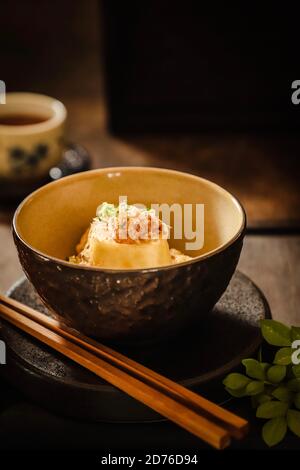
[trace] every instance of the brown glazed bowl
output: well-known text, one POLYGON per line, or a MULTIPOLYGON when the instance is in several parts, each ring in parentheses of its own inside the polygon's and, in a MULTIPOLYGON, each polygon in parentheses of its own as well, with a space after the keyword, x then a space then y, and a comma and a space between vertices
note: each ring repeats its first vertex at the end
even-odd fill
MULTIPOLYGON (((212 182, 190 174, 164 169, 144 167, 118 167, 89 171, 70 176, 44 186, 27 197, 16 210, 13 223, 13 233, 21 264, 26 274, 47 306, 53 310, 72 326, 88 335, 105 340, 111 340, 119 342, 140 343, 167 338, 202 317, 205 322, 204 314, 210 311, 225 290, 234 272, 241 252, 246 223, 245 213, 239 202, 228 192, 212 182), (159 268, 128 270, 114 270, 80 266, 66 261, 74 253, 76 244, 94 216, 98 205, 104 201, 118 203, 119 196, 128 196, 128 204, 141 203, 149 205, 153 203, 204 204, 204 246, 201 250, 186 253, 194 257, 191 261, 159 268)), ((185 251, 185 239, 175 240, 170 237, 170 246, 185 251)))

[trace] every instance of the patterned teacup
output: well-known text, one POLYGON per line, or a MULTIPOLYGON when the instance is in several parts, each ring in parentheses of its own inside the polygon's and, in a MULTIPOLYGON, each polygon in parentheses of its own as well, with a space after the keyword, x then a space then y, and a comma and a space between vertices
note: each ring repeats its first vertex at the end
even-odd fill
POLYGON ((67 114, 65 106, 59 101, 53 98, 43 95, 31 93, 6 93, 6 104, 0 104, 0 177, 1 181, 18 180, 30 180, 44 177, 52 166, 56 165, 61 158, 64 133, 64 126, 67 114))

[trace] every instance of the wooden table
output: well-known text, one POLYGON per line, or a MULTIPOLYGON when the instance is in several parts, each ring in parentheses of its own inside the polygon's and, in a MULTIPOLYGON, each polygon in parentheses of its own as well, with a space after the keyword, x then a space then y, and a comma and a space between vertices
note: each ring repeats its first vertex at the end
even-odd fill
MULTIPOLYGON (((111 449, 113 445, 122 447, 124 455, 132 448, 141 453, 149 449, 160 449, 164 453, 174 453, 174 449, 189 449, 189 453, 208 448, 191 435, 171 423, 143 424, 137 425, 100 423, 96 424, 80 422, 57 416, 29 401, 19 391, 1 382, 0 393, 0 449, 51 450, 75 450, 97 451, 97 456, 106 454, 106 449, 111 449)), ((284 322, 300 325, 298 304, 299 300, 299 281, 300 239, 299 235, 247 235, 239 266, 241 270, 250 276, 264 292, 270 304, 273 317, 284 322)), ((0 290, 5 291, 22 273, 12 239, 9 225, 2 222, 0 228, 1 248, 0 277, 0 290)), ((235 448, 265 449, 265 445, 260 437, 261 424, 254 417, 249 400, 234 400, 230 406, 233 411, 248 419, 251 423, 251 432, 247 439, 233 444, 235 448)), ((299 440, 294 436, 290 435, 278 448, 299 449, 299 440)))
MULTIPOLYGON (((143 166, 147 165, 174 168, 192 172, 208 178, 226 187, 239 197, 246 209, 250 231, 246 238, 239 265, 240 269, 251 277, 263 291, 269 301, 274 318, 290 324, 299 325, 300 277, 299 195, 296 164, 287 160, 287 152, 296 152, 296 145, 300 146, 300 140, 293 136, 289 139, 288 135, 276 136, 235 135, 169 136, 135 136, 117 137, 109 135, 106 131, 106 110, 100 94, 89 96, 74 99, 66 96, 65 101, 69 111, 69 136, 87 147, 93 158, 93 167, 132 165, 143 166), (287 150, 283 151, 285 141, 287 150), (274 148, 277 153, 274 158, 274 148)), ((13 211, 0 208, 0 290, 4 291, 22 275, 11 235, 10 225, 13 211)))
MULTIPOLYGON (((86 96, 76 97, 67 95, 59 97, 65 101, 69 111, 69 138, 84 145, 93 156, 93 167, 121 165, 141 165, 164 166, 193 172, 211 179, 233 191, 240 199, 246 208, 250 230, 246 238, 238 268, 251 277, 264 293, 270 305, 273 317, 288 324, 300 325, 299 305, 300 299, 300 270, 299 199, 297 168, 294 162, 286 160, 285 142, 288 151, 295 152, 299 141, 295 137, 281 136, 230 135, 173 136, 131 136, 121 137, 111 136, 106 130, 106 111, 101 95, 93 91, 86 96), (277 156, 272 159, 274 148, 277 156), (244 159, 241 166, 239 157, 244 159)), ((199 443, 191 436, 171 424, 131 426, 127 425, 89 424, 78 423, 55 416, 29 402, 18 392, 5 384, 1 384, 0 397, 0 447, 8 448, 101 449, 111 447, 112 442, 121 442, 124 448, 132 448, 133 442, 141 451, 151 445, 155 448, 171 449, 176 447, 199 448, 199 443), (24 434, 24 422, 31 424, 24 434)), ((13 211, 1 207, 0 212, 0 291, 5 292, 22 274, 13 242, 10 228, 13 211)), ((260 448, 264 446, 259 436, 258 424, 254 421, 251 434, 241 447, 260 448)), ((253 412, 248 406, 236 404, 234 410, 253 419, 253 412)), ((297 448, 299 442, 292 437, 284 443, 283 447, 297 448)))
MULTIPOLYGON (((300 138, 293 134, 269 135, 244 133, 171 136, 161 135, 150 135, 112 136, 107 131, 107 119, 101 71, 98 64, 97 33, 94 19, 97 15, 94 1, 89 3, 88 18, 78 14, 78 23, 70 22, 78 32, 77 43, 63 42, 53 61, 51 74, 47 68, 49 54, 40 54, 41 59, 46 61, 38 70, 39 74, 29 73, 31 68, 34 72, 36 58, 30 56, 31 46, 27 44, 28 53, 19 55, 13 60, 10 53, 2 58, 11 66, 10 89, 19 88, 46 93, 63 100, 69 111, 68 135, 70 139, 85 145, 93 157, 93 167, 124 165, 148 165, 174 168, 195 173, 217 182, 237 195, 246 208, 250 230, 246 238, 238 268, 251 277, 264 293, 270 305, 273 318, 294 325, 300 325, 300 257, 299 176, 297 159, 300 146, 300 138), (80 36, 80 24, 86 24, 91 33, 85 45, 86 35, 80 36), (26 72, 22 73, 22 86, 18 86, 18 74, 13 68, 13 63, 26 72), (77 58, 80 54, 80 68, 77 58), (60 72, 56 75, 57 66, 60 72)), ((198 444, 193 438, 171 425, 163 425, 160 434, 156 425, 141 425, 135 433, 130 426, 90 425, 56 417, 28 402, 18 392, 1 384, 0 391, 0 445, 9 448, 15 445, 27 449, 40 447, 69 449, 82 447, 86 449, 110 447, 112 442, 122 442, 124 447, 131 448, 134 442, 141 450, 150 445, 154 447, 163 443, 165 448, 194 446, 198 444), (27 432, 29 420, 31 424, 31 433, 27 432)), ((13 211, 0 206, 0 291, 5 292, 22 274, 12 239, 10 227, 13 211)), ((245 446, 262 447, 260 440, 250 438, 245 446)), ((57 27, 63 32, 65 26, 65 17, 57 27)), ((32 38, 32 46, 36 46, 36 39, 32 38)))

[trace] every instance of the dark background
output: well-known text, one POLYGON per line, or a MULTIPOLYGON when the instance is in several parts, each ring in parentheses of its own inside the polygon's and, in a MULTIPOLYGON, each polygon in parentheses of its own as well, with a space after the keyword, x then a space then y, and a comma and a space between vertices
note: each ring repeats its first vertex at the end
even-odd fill
POLYGON ((133 165, 163 166, 192 172, 213 180, 235 193, 246 207, 250 229, 288 228, 294 230, 299 228, 299 142, 300 107, 291 103, 291 83, 300 76, 297 46, 299 9, 290 6, 262 5, 260 1, 247 5, 231 6, 220 2, 186 1, 99 1, 27 1, 3 0, 1 4, 0 27, 0 78, 6 82, 8 91, 27 90, 45 93, 63 100, 69 111, 69 137, 85 145, 92 154, 94 166, 133 165))
MULTIPOLYGON (((299 325, 300 275, 299 157, 300 151, 300 107, 291 103, 291 83, 300 77, 298 54, 299 8, 287 3, 278 5, 269 2, 264 8, 262 2, 240 3, 234 7, 222 2, 182 1, 51 0, 2 0, 0 4, 0 79, 6 81, 7 91, 30 91, 44 93, 62 100, 68 108, 68 138, 86 146, 91 155, 93 167, 121 165, 146 165, 173 168, 194 173, 214 181, 231 191, 241 200, 247 212, 248 231, 239 267, 261 287, 270 304, 273 318, 286 323, 299 325)), ((118 447, 156 448, 162 446, 167 450, 182 447, 199 448, 198 441, 170 423, 135 426, 129 425, 120 426, 74 422, 52 414, 30 402, 18 391, 1 382, 0 391, 0 447, 14 449, 87 449, 118 447)), ((2 209, 0 200, 0 289, 3 293, 21 274, 10 230, 12 213, 2 209)), ((259 436, 260 422, 253 425, 253 432, 246 441, 235 446, 253 448, 265 448, 259 436)), ((246 417, 254 415, 252 409, 238 402, 236 411, 246 417)), ((291 436, 279 448, 298 448, 300 442, 291 436)))
POLYGON ((242 2, 234 6, 224 2, 164 2, 155 0, 148 2, 104 2, 106 50, 108 86, 112 128, 122 131, 168 130, 180 132, 187 131, 258 129, 295 129, 299 127, 299 115, 291 105, 290 95, 291 77, 297 76, 297 55, 298 17, 295 11, 275 5, 264 10, 262 2, 245 7, 242 2))

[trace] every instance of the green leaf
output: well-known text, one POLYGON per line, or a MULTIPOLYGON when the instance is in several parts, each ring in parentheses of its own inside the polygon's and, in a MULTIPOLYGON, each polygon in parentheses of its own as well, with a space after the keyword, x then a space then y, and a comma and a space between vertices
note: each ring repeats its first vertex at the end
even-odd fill
POLYGON ((265 375, 264 370, 260 362, 254 359, 250 358, 251 359, 246 359, 242 360, 242 364, 244 365, 246 369, 246 373, 249 377, 260 380, 264 380, 265 379, 265 375))
POLYGON ((287 430, 287 423, 285 417, 279 417, 268 420, 264 425, 262 429, 262 437, 266 444, 270 447, 274 446, 283 440, 286 434, 287 430))
POLYGON ((278 387, 272 392, 272 396, 273 396, 280 401, 289 402, 292 398, 292 393, 287 387, 287 386, 282 384, 278 387))
POLYGON ((265 373, 267 371, 270 366, 271 368, 271 364, 264 362, 262 362, 261 365, 262 368, 265 373))
POLYGON ((246 391, 245 389, 246 395, 250 396, 257 395, 261 394, 264 390, 264 383, 265 382, 253 380, 255 381, 251 381, 246 387, 246 391))
POLYGON ((300 392, 296 393, 296 394, 294 398, 294 403, 296 408, 300 410, 300 392))
POLYGON ((287 386, 290 391, 296 392, 300 392, 300 378, 294 378, 296 379, 292 379, 287 382, 287 386))
POLYGON ((300 340, 300 327, 298 327, 292 326, 291 329, 291 337, 292 341, 299 340, 300 340))
POLYGON ((251 400, 252 406, 253 408, 257 408, 260 404, 265 403, 272 400, 273 397, 264 393, 260 393, 262 394, 251 396, 251 400))
POLYGON ((289 428, 293 433, 299 437, 300 437, 300 411, 292 410, 288 410, 287 417, 287 423, 289 428))
POLYGON ((291 362, 292 349, 289 347, 285 347, 283 348, 282 348, 277 351, 273 363, 279 365, 289 365, 291 362))
POLYGON ((269 395, 265 393, 261 393, 263 394, 257 396, 258 403, 261 404, 268 402, 272 400, 272 396, 269 395))
POLYGON ((274 400, 267 402, 260 405, 257 409, 256 416, 259 418, 264 418, 266 419, 280 417, 285 415, 288 409, 288 403, 285 402, 273 401, 274 400))
POLYGON ((300 365, 300 340, 298 339, 295 343, 293 340, 292 345, 292 350, 291 361, 293 364, 294 365, 300 365))
POLYGON ((245 396, 246 395, 245 392, 245 388, 244 388, 240 390, 233 390, 227 387, 225 387, 225 390, 234 397, 236 398, 240 398, 245 396))
POLYGON ((236 373, 231 373, 223 380, 223 384, 228 388, 232 390, 240 390, 245 387, 246 387, 250 380, 249 378, 242 374, 236 373))
POLYGON ((262 334, 265 340, 270 344, 276 346, 291 346, 291 332, 290 328, 283 324, 277 321, 273 320, 265 319, 260 322, 261 326, 262 334))
POLYGON ((270 382, 274 383, 278 383, 282 381, 284 378, 286 374, 286 367, 282 365, 274 365, 269 368, 267 372, 267 378, 270 382))
POLYGON ((292 366, 292 370, 294 375, 296 378, 300 378, 300 364, 298 365, 296 365, 292 366))

